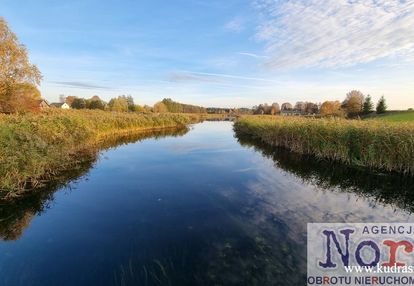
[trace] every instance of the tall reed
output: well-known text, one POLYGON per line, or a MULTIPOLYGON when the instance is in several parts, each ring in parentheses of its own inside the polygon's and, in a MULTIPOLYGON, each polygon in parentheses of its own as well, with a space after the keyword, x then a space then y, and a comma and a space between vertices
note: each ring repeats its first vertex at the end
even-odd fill
POLYGON ((235 131, 250 135, 272 146, 284 147, 294 152, 313 155, 319 158, 334 160, 348 164, 357 165, 373 168, 399 172, 406 174, 414 175, 414 124, 410 122, 402 123, 394 123, 372 120, 368 121, 337 119, 318 119, 295 117, 246 116, 235 122, 235 131))

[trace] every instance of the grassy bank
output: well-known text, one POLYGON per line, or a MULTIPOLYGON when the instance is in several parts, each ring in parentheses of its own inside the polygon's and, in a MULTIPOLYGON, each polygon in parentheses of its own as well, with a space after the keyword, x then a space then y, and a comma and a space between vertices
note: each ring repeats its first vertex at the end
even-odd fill
POLYGON ((401 112, 393 112, 387 113, 381 116, 378 116, 377 119, 383 120, 391 122, 410 122, 408 121, 414 122, 414 111, 405 111, 401 112))
POLYGON ((373 112, 367 115, 363 115, 360 117, 364 120, 380 120, 390 122, 414 122, 414 111, 408 110, 403 110, 405 111, 399 110, 393 110, 380 114, 376 114, 378 113, 373 112))
POLYGON ((393 123, 374 120, 370 121, 327 119, 290 118, 258 116, 248 116, 240 119, 235 123, 235 131, 241 134, 247 134, 272 146, 284 147, 291 151, 303 154, 313 155, 320 158, 338 161, 348 164, 357 165, 414 175, 414 123, 393 123))
POLYGON ((15 115, 0 115, 0 199, 11 198, 18 196, 25 191, 35 189, 40 187, 58 173, 69 169, 83 161, 99 147, 99 142, 108 137, 147 130, 182 126, 201 120, 203 115, 183 114, 143 114, 115 113, 99 111, 52 110, 47 112, 37 114, 15 115))

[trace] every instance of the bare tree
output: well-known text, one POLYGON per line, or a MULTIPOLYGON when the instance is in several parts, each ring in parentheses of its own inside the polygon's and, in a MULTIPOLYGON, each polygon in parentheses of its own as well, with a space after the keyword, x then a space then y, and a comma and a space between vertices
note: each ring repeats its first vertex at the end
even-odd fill
POLYGON ((289 103, 283 103, 281 109, 282 110, 292 110, 293 108, 291 104, 289 103))
POLYGON ((280 113, 280 107, 278 103, 274 103, 271 105, 271 109, 270 114, 273 115, 280 113))
POLYGON ((310 114, 314 114, 318 113, 319 109, 318 104, 310 102, 306 102, 305 107, 305 113, 310 114))

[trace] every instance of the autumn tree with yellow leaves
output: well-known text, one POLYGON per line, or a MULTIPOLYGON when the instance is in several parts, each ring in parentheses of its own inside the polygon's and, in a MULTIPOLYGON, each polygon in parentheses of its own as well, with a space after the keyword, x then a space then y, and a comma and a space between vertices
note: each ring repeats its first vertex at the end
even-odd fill
POLYGON ((0 112, 7 113, 12 113, 37 109, 40 97, 40 93, 37 87, 40 83, 42 76, 38 68, 29 62, 28 52, 25 46, 19 43, 17 36, 13 33, 4 19, 0 17, 0 112))

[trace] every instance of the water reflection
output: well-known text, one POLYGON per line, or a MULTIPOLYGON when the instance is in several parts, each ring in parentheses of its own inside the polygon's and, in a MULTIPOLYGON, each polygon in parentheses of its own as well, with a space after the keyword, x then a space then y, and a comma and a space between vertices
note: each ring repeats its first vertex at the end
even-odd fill
POLYGON ((34 216, 39 215, 53 203, 54 193, 61 188, 72 189, 73 184, 79 180, 83 179, 94 166, 98 162, 101 152, 124 145, 141 141, 150 138, 155 140, 167 137, 176 137, 185 135, 190 130, 184 127, 182 128, 172 128, 148 131, 120 136, 109 137, 98 144, 95 149, 88 150, 82 153, 83 159, 83 163, 76 166, 69 170, 55 176, 54 180, 50 182, 40 189, 35 192, 29 193, 21 198, 11 202, 0 202, 0 239, 7 241, 19 239, 25 228, 29 226, 31 221, 34 216))
POLYGON ((274 148, 245 134, 236 134, 239 143, 244 146, 251 147, 273 161, 276 167, 280 168, 293 175, 301 179, 306 183, 331 191, 343 192, 347 192, 371 199, 371 201, 385 205, 393 205, 394 208, 403 209, 411 213, 414 211, 414 178, 409 176, 405 176, 395 173, 384 173, 372 171, 363 168, 347 166, 342 164, 329 161, 319 160, 311 156, 302 155, 290 152, 282 148, 274 148))

